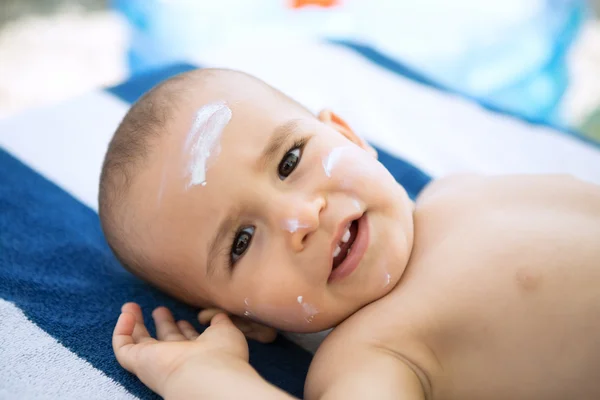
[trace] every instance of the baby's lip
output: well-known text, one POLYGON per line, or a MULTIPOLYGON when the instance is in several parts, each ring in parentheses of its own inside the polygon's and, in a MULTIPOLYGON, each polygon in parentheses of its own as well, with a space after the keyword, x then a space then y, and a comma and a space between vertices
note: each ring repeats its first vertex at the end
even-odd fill
POLYGON ((347 228, 351 223, 353 221, 359 218, 363 213, 358 213, 347 217, 342 220, 339 224, 336 233, 333 238, 330 248, 329 256, 331 255, 340 241, 347 228))
POLYGON ((331 244, 328 256, 331 260, 331 270, 333 267, 333 260, 332 255, 335 250, 337 246, 340 242, 348 226, 355 220, 359 219, 363 214, 363 212, 357 212, 350 215, 342 220, 339 224, 336 233, 333 238, 331 244))
POLYGON ((363 213, 354 223, 356 223, 355 237, 347 254, 334 269, 334 260, 332 257, 332 262, 328 283, 333 283, 341 280, 350 275, 359 265, 369 245, 369 223, 367 219, 367 214, 363 213))

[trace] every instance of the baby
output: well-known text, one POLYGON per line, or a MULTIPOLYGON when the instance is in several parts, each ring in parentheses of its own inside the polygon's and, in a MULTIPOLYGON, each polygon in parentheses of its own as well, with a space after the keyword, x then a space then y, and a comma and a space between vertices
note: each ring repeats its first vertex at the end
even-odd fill
POLYGON ((109 147, 101 176, 100 215, 105 235, 116 256, 129 271, 183 301, 205 309, 199 319, 212 325, 200 336, 187 321, 175 322, 169 310, 160 307, 153 312, 158 339, 150 338, 137 304, 125 304, 114 331, 113 346, 118 362, 165 398, 290 398, 261 378, 248 363, 248 350, 244 335, 263 341, 272 340, 276 331, 315 332, 335 327, 314 356, 304 391, 309 399, 596 399, 600 394, 600 187, 565 176, 449 177, 430 184, 413 205, 404 190, 376 159, 376 154, 338 115, 326 110, 317 115, 256 78, 235 71, 206 69, 180 75, 155 87, 134 105, 119 127, 109 147))

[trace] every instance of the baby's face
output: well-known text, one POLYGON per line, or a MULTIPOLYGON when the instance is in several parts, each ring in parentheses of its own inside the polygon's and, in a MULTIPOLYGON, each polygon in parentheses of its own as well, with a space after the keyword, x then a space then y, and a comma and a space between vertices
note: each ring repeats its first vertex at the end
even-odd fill
POLYGON ((386 295, 401 277, 409 258, 413 239, 412 205, 404 190, 351 132, 336 128, 325 113, 318 119, 258 84, 228 82, 221 87, 209 88, 195 94, 192 87, 189 103, 179 107, 175 118, 131 190, 132 214, 128 222, 135 225, 136 237, 146 257, 161 268, 190 302, 218 307, 283 330, 302 332, 317 331, 334 326, 363 306, 386 295))

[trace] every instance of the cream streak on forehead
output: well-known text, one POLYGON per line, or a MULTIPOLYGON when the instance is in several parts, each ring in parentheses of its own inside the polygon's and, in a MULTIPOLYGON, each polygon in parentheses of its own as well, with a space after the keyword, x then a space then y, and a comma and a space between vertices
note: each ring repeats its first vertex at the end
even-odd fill
POLYGON ((197 185, 206 185, 206 176, 209 166, 209 159, 217 156, 221 151, 220 142, 221 136, 224 129, 230 121, 232 116, 231 109, 223 102, 218 102, 205 105, 197 111, 194 121, 185 141, 184 152, 188 154, 189 159, 186 165, 185 173, 189 180, 186 186, 188 188, 197 185))

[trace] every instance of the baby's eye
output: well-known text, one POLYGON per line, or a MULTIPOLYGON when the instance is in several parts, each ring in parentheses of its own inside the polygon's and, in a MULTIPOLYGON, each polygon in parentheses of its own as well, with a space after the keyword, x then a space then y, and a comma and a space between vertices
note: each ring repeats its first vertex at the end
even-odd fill
POLYGON ((297 166, 299 162, 301 153, 301 147, 296 146, 285 154, 278 167, 279 179, 283 180, 289 176, 294 170, 297 166))
POLYGON ((236 263, 243 255, 247 250, 251 242, 255 229, 254 227, 246 227, 239 231, 235 236, 232 245, 230 259, 232 265, 236 263))

